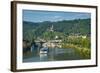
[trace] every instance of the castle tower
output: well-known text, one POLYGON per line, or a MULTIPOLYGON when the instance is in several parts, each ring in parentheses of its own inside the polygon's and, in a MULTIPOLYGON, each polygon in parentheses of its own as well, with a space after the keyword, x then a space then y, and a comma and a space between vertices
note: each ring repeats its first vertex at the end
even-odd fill
POLYGON ((50 28, 50 32, 51 30, 53 33, 54 29, 53 24, 50 28))

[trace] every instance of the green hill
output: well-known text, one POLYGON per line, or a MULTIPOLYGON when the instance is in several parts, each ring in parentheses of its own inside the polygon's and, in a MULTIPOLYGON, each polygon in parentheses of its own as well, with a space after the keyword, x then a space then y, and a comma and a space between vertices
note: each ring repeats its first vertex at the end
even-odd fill
POLYGON ((85 35, 90 35, 91 26, 90 22, 91 24, 91 20, 89 19, 78 19, 74 20, 66 20, 54 22, 47 21, 43 22, 36 22, 38 23, 34 22, 23 21, 23 39, 31 40, 34 39, 38 37, 44 38, 45 36, 46 40, 48 37, 49 39, 54 37, 52 36, 58 35, 63 36, 67 36, 72 34, 85 35), (53 25, 53 30, 54 30, 52 34, 49 32, 51 31, 49 31, 52 25, 53 25))

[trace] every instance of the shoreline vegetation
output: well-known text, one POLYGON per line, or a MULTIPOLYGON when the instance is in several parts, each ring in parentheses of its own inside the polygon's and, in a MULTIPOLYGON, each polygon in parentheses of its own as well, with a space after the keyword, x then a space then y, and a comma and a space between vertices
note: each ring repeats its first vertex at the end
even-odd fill
POLYGON ((75 49, 76 53, 79 53, 77 54, 81 55, 82 58, 89 59, 91 55, 91 49, 89 48, 79 47, 81 46, 70 44, 63 45, 64 47, 63 48, 67 49, 65 48, 70 49, 71 48, 75 49))
POLYGON ((66 38, 63 42, 65 43, 62 43, 62 48, 70 48, 68 49, 72 48, 75 49, 76 53, 77 53, 83 58, 90 59, 91 57, 91 39, 89 35, 89 37, 85 36, 79 36, 81 37, 77 36, 79 37, 75 36, 73 36, 69 37, 68 35, 67 40, 66 38))

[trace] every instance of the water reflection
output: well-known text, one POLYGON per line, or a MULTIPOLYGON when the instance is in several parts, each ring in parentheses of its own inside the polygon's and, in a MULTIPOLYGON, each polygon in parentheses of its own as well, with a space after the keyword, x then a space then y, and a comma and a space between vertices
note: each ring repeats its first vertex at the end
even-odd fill
POLYGON ((40 61, 44 61, 48 59, 48 55, 44 53, 45 54, 40 54, 40 61))
POLYGON ((67 48, 69 49, 65 48, 48 48, 48 53, 40 53, 39 49, 33 48, 35 49, 31 49, 31 51, 29 51, 26 53, 24 53, 23 58, 23 62, 35 62, 48 61, 54 61, 67 60, 78 60, 82 58, 76 53, 75 49, 67 48))

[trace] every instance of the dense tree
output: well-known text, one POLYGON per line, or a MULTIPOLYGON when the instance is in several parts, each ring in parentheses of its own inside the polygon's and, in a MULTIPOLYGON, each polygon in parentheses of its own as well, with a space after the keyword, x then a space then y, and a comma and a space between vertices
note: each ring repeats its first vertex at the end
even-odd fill
MULTIPOLYGON (((35 23, 33 22, 23 21, 23 39, 30 40, 32 41, 32 39, 36 39, 38 37, 48 39, 54 38, 56 36, 54 35, 59 35, 60 37, 64 39, 65 37, 73 34, 82 35, 86 35, 90 36, 90 29, 91 31, 90 27, 91 29, 90 21, 91 23, 90 19, 78 19, 74 20, 66 20, 54 22, 47 21, 43 22, 39 22, 35 23), (53 26, 54 29, 54 32, 53 33, 48 31, 53 24, 54 28, 53 26)), ((76 44, 79 42, 75 42, 76 44)))

